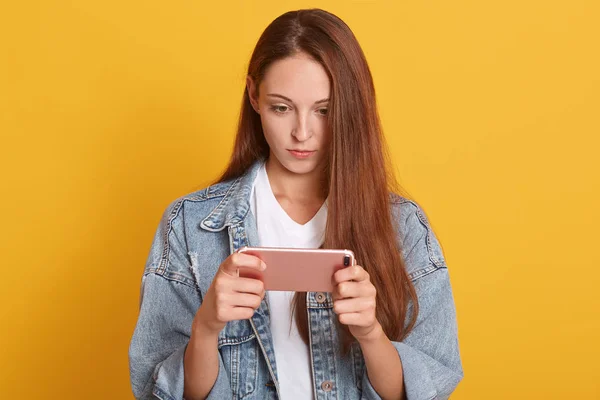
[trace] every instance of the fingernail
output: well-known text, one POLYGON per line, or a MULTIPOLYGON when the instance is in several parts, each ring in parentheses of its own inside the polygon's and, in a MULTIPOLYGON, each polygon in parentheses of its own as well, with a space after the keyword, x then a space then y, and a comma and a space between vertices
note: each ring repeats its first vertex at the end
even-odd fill
POLYGON ((261 262, 261 269, 264 270, 266 269, 266 265, 262 260, 261 262))

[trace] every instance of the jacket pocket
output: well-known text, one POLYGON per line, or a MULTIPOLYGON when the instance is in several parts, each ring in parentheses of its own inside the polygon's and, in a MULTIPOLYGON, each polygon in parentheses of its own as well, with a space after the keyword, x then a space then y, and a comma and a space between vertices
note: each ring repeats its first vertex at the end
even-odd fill
POLYGON ((233 397, 234 400, 246 398, 256 390, 258 383, 258 366, 259 348, 257 339, 248 320, 229 321, 224 329, 219 333, 218 345, 220 353, 223 359, 224 365, 229 375, 233 397))

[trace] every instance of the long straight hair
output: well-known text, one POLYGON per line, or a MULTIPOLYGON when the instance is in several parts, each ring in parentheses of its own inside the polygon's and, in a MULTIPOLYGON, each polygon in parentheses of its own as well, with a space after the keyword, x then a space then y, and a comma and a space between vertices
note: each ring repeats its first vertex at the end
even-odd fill
MULTIPOLYGON (((390 211, 390 192, 398 192, 399 187, 391 172, 376 106, 373 79, 362 49, 349 27, 337 16, 320 9, 309 9, 285 13, 273 21, 261 35, 250 59, 248 73, 258 88, 267 69, 273 62, 303 52, 321 64, 328 73, 331 88, 327 127, 330 131, 331 141, 324 179, 328 200, 328 213, 323 248, 345 248, 353 250, 359 263, 368 272, 377 292, 376 303, 376 316, 389 340, 402 340, 414 326, 418 310, 416 292, 406 272, 390 211)), ((219 182, 239 177, 257 160, 269 158, 269 147, 264 136, 260 118, 251 105, 247 88, 244 93, 236 139, 230 162, 219 182)), ((308 341, 308 326, 305 293, 296 293, 292 305, 299 331, 304 340, 308 341)), ((346 351, 353 340, 346 326, 340 326, 343 347, 346 351)))

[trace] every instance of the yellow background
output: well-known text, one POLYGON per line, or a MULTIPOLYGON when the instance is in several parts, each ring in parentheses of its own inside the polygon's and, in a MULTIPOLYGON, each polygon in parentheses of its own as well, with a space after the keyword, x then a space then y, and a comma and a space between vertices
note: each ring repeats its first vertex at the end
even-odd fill
POLYGON ((0 5, 1 261, 0 398, 130 399, 127 350, 137 315, 139 284, 151 241, 163 210, 171 200, 205 185, 222 170, 230 152, 243 88, 245 67, 257 38, 270 21, 287 10, 316 6, 335 12, 351 26, 365 50, 374 76, 382 119, 400 181, 424 208, 444 246, 458 309, 460 343, 466 376, 453 399, 600 399, 600 257, 599 253, 600 149, 600 6, 596 0, 542 1, 281 1, 108 1, 13 1, 0 5))

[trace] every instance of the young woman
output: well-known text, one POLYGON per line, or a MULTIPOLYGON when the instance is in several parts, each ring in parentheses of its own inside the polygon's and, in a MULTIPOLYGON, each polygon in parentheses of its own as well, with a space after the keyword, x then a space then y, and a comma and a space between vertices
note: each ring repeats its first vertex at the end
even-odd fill
POLYGON ((129 352, 132 387, 136 398, 183 399, 394 399, 425 400, 447 398, 462 378, 453 299, 443 252, 421 208, 414 202, 400 196, 387 167, 372 78, 362 50, 348 26, 336 16, 321 10, 303 10, 284 14, 271 23, 259 39, 250 61, 235 146, 228 168, 215 185, 175 200, 166 210, 155 237, 142 280, 141 309, 129 352), (265 292, 261 281, 237 276, 238 267, 270 268, 254 256, 233 253, 244 245, 254 246, 353 249, 359 265, 341 269, 334 275, 334 293, 265 292))

